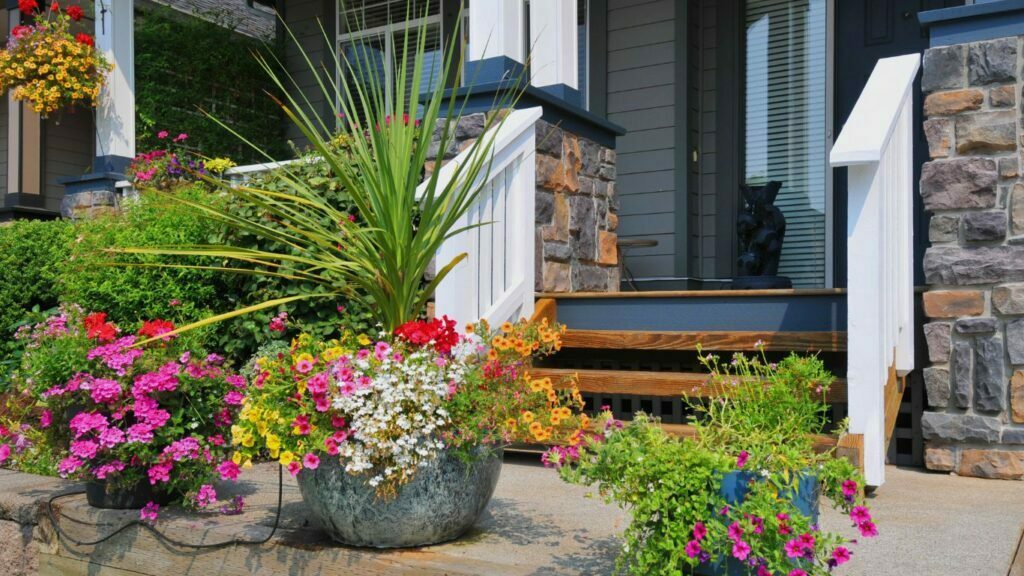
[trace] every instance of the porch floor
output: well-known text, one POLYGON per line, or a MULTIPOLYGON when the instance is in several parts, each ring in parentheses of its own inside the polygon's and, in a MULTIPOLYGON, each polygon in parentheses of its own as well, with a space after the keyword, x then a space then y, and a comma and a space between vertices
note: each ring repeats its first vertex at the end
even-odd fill
MULTIPOLYGON (((101 545, 91 548, 55 542, 45 520, 35 532, 37 562, 42 574, 301 574, 596 575, 611 574, 620 541, 617 536, 629 520, 624 512, 586 496, 588 490, 562 484, 553 471, 544 469, 524 456, 508 456, 494 498, 479 525, 468 536, 456 542, 419 550, 384 552, 350 549, 333 545, 310 526, 295 483, 286 478, 282 527, 271 543, 258 547, 235 547, 195 551, 162 544, 145 531, 132 528, 101 545)), ((1017 545, 1024 516, 1024 483, 964 478, 889 467, 886 484, 874 495, 872 505, 882 536, 856 546, 855 559, 839 575, 969 574, 988 575, 1006 574, 1017 545)), ((267 464, 248 470, 238 488, 248 499, 247 512, 239 516, 164 514, 157 527, 169 536, 182 541, 211 543, 233 538, 259 538, 268 532, 277 498, 277 466, 267 464)), ((0 470, 0 519, 24 523, 47 497, 69 487, 66 483, 0 470)), ((105 533, 138 513, 90 510, 81 496, 60 500, 62 513, 71 519, 105 523, 99 533, 105 533)), ((80 540, 93 537, 98 533, 88 525, 64 519, 60 525, 80 540)), ((847 528, 843 517, 825 510, 822 521, 826 528, 847 528)), ((5 538, 7 544, 0 548, 0 560, 7 564, 14 542, 5 538)))

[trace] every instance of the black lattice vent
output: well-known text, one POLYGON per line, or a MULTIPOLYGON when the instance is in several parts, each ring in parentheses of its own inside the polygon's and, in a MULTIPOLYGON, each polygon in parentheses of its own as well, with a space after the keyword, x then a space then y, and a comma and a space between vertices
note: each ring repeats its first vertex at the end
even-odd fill
POLYGON ((923 441, 921 431, 921 415, 923 411, 924 404, 923 383, 920 371, 914 371, 906 379, 906 387, 899 410, 891 441, 888 448, 887 457, 889 463, 900 466, 923 466, 923 441))

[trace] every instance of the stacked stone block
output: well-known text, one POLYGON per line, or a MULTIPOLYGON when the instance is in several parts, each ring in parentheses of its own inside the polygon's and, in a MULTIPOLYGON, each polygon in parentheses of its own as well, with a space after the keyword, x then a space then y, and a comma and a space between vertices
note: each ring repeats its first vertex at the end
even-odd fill
MULTIPOLYGON (((615 187, 616 157, 614 150, 540 119, 536 127, 536 207, 535 214, 536 254, 536 290, 547 292, 576 292, 580 291, 613 292, 619 289, 619 272, 617 246, 618 206, 615 187)), ((482 134, 486 119, 483 113, 466 115, 458 121, 454 142, 444 154, 445 159, 452 158, 482 134)), ((440 151, 435 147, 429 155, 435 159, 440 151)))
POLYGON ((928 320, 924 327, 929 365, 923 370, 929 408, 922 417, 926 466, 933 470, 952 471, 962 475, 1011 479, 1024 479, 1024 183, 1020 176, 1022 141, 1022 38, 1017 37, 928 49, 923 60, 924 128, 931 160, 922 167, 920 190, 925 209, 932 214, 928 233, 930 244, 923 263, 928 290, 923 296, 924 312, 928 320))

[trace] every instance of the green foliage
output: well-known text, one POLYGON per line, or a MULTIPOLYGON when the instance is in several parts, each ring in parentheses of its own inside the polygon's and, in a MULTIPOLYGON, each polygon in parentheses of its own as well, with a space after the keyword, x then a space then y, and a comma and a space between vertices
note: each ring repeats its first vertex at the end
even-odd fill
MULTIPOLYGON (((226 305, 229 289, 222 275, 210 270, 176 267, 160 267, 169 259, 150 255, 131 255, 118 260, 132 266, 112 266, 113 259, 106 249, 127 246, 154 246, 169 242, 207 242, 217 231, 215 224, 181 204, 154 193, 141 193, 137 200, 124 202, 122 214, 81 221, 75 225, 75 239, 71 247, 71 256, 62 273, 63 285, 62 301, 81 305, 88 311, 104 311, 111 317, 127 323, 159 318, 192 321, 226 305)), ((218 202, 202 185, 178 189, 174 195, 208 204, 218 202)), ((213 263, 199 258, 191 258, 186 263, 193 266, 213 263)))
POLYGON ((815 435, 824 433, 828 424, 827 393, 835 378, 826 370, 822 361, 816 356, 790 355, 777 364, 770 363, 761 355, 751 357, 736 353, 729 363, 720 362, 717 356, 705 355, 700 359, 713 375, 713 401, 689 403, 695 414, 692 422, 698 429, 700 438, 710 445, 729 446, 736 452, 744 450, 751 454, 755 465, 770 462, 771 466, 802 470, 818 460, 813 449, 815 435))
POLYGON ((135 20, 135 67, 137 141, 140 151, 161 148, 163 143, 155 136, 160 129, 189 134, 189 146, 204 156, 227 156, 242 163, 258 160, 253 151, 229 132, 208 121, 201 110, 212 112, 277 159, 290 154, 282 133, 282 113, 270 96, 275 90, 252 55, 255 51, 268 52, 277 48, 233 31, 231 14, 217 14, 217 23, 183 15, 168 8, 157 7, 140 10, 135 20))
POLYGON ((712 355, 703 358, 717 390, 706 403, 692 403, 696 436, 691 439, 670 438, 656 422, 642 415, 623 428, 606 413, 601 419, 605 433, 575 449, 554 449, 547 460, 561 466, 561 477, 576 484, 596 485, 602 497, 631 511, 632 521, 624 534, 625 542, 618 564, 619 571, 637 575, 673 575, 729 565, 729 573, 756 573, 760 566, 772 574, 826 575, 832 572, 833 564, 846 562, 851 541, 840 534, 822 531, 797 505, 804 498, 816 502, 819 494, 829 499, 834 507, 848 513, 864 537, 873 536, 875 528, 859 493, 864 484, 853 464, 831 452, 815 453, 812 436, 825 430, 825 393, 834 379, 818 358, 792 355, 775 366, 761 357, 736 356, 726 365, 712 355), (744 491, 733 498, 723 489, 732 481, 744 491))
MULTIPOLYGON (((357 333, 368 332, 372 325, 370 313, 365 305, 350 301, 341 295, 329 298, 295 301, 287 307, 289 325, 298 332, 307 333, 321 340, 329 340, 341 337, 343 327, 357 333)), ((274 193, 289 193, 291 179, 296 178, 303 182, 330 206, 347 216, 355 217, 355 212, 329 164, 312 153, 306 152, 286 171, 279 169, 263 173, 245 185, 274 193)), ((326 295, 329 290, 326 286, 304 279, 291 279, 265 274, 237 274, 224 279, 232 286, 229 296, 230 305, 219 312, 247 306, 268 300, 308 293, 326 295)), ((302 251, 281 241, 246 229, 221 227, 212 244, 262 251, 286 253, 294 257, 303 256, 302 251)), ((263 220, 263 225, 280 234, 288 231, 285 223, 272 217, 262 208, 233 195, 227 195, 227 207, 232 215, 250 220, 263 220)), ((275 309, 264 309, 230 321, 236 334, 260 342, 275 309)), ((340 135, 329 142, 332 150, 343 156, 348 148, 348 138, 340 135)), ((339 223, 328 220, 322 213, 316 223, 325 228, 335 227, 339 223)), ((256 267, 269 272, 268 267, 256 267)))
POLYGON ((58 305, 60 290, 60 274, 62 263, 67 259, 69 246, 73 233, 71 225, 64 221, 19 221, 0 227, 0 294, 0 387, 5 386, 8 373, 18 362, 20 346, 12 337, 17 325, 21 324, 32 311, 46 310, 58 305))
MULTIPOLYGON (((412 96, 421 93, 427 35, 423 26, 408 29, 396 60, 394 81, 382 86, 371 62, 334 60, 337 67, 355 80, 340 88, 332 75, 309 63, 326 102, 337 103, 334 114, 347 120, 342 129, 347 139, 347 149, 334 147, 335 129, 305 107, 305 97, 288 91, 282 109, 326 165, 358 217, 357 226, 348 220, 351 213, 325 196, 322 184, 308 182, 301 163, 286 164, 278 173, 283 192, 247 186, 237 188, 213 179, 207 180, 252 210, 247 213, 220 210, 183 199, 185 204, 210 215, 228 229, 260 238, 258 246, 180 244, 165 248, 132 248, 128 252, 185 256, 206 255, 229 262, 223 271, 238 273, 241 268, 288 282, 289 300, 269 300, 211 318, 207 322, 221 321, 305 300, 330 312, 328 303, 343 297, 369 311, 388 332, 421 314, 435 287, 465 255, 437 264, 437 274, 429 284, 422 279, 443 241, 462 231, 455 226, 481 192, 483 185, 475 183, 477 176, 488 168, 493 138, 481 137, 470 145, 466 162, 453 163, 449 181, 441 181, 435 170, 418 193, 430 148, 449 149, 464 100, 454 93, 446 95, 444 84, 439 81, 422 103, 412 96)), ((282 61, 259 56, 259 61, 280 92, 293 81, 282 61)), ((457 63, 455 45, 448 47, 440 76, 444 79, 457 63)), ((484 130, 500 127, 507 115, 489 115, 484 130)), ((495 106, 505 109, 519 94, 514 89, 495 106)))

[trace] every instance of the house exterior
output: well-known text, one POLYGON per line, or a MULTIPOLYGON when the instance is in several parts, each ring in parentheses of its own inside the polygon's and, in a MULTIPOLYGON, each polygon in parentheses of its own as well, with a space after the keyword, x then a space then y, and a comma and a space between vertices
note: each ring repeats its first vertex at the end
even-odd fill
MULTIPOLYGON (((438 53, 463 19, 458 44, 468 61, 458 77, 444 80, 470 103, 458 131, 461 139, 481 138, 482 118, 507 79, 525 71, 531 82, 517 107, 526 110, 505 140, 504 187, 489 181, 490 198, 470 220, 491 222, 498 209, 533 213, 532 234, 505 237, 490 232, 452 250, 474 251, 458 285, 440 288, 437 309, 473 315, 497 308, 553 316, 570 328, 565 369, 578 370, 593 403, 611 404, 622 416, 640 408, 677 424, 686 421, 677 398, 684 385, 701 384, 691 371, 697 342, 717 343, 716 351, 753 350, 820 352, 843 380, 835 399, 834 419, 850 418, 852 446, 873 485, 883 484, 885 461, 985 477, 1024 479, 1024 253, 1024 184, 1020 183, 1021 64, 1024 2, 817 0, 451 0, 414 0, 414 8, 425 11, 429 46, 438 53), (738 273, 740 185, 782 182, 776 205, 787 220, 779 273, 792 281, 793 290, 728 290, 738 273)), ((333 68, 332 50, 353 58, 355 45, 369 46, 385 80, 410 0, 269 0, 311 60, 344 86, 344 74, 333 68)), ((69 185, 65 204, 86 207, 115 192, 119 170, 134 153, 132 135, 113 119, 130 116, 132 93, 128 80, 111 84, 95 137, 105 145, 94 174, 69 185)), ((301 51, 289 45, 284 60, 314 112, 333 122, 334 103, 324 101, 301 51)), ((116 22, 97 37, 130 76, 131 40, 116 22)), ((439 166, 460 152, 436 150, 439 166)))
MULTIPOLYGON (((105 172, 101 164, 95 163, 96 156, 105 156, 106 141, 98 137, 94 116, 89 110, 79 109, 70 110, 47 119, 42 119, 28 108, 9 99, 0 110, 0 222, 16 218, 51 218, 59 215, 66 188, 64 180, 81 176, 97 171, 105 172)), ((142 0, 135 2, 107 1, 106 19, 150 10, 157 6, 165 6, 181 12, 184 17, 204 17, 211 21, 230 25, 241 34, 263 39, 273 39, 275 34, 275 15, 268 7, 241 0, 214 2, 203 0, 142 0)), ((17 0, 7 0, 0 14, 0 26, 6 31, 21 23, 17 0)), ((92 13, 81 23, 83 30, 102 29, 92 13)), ((114 73, 122 88, 130 86, 122 72, 114 73)), ((134 118, 126 120, 125 129, 134 130, 134 118)), ((117 161, 115 168, 123 169, 125 164, 117 161)), ((124 157, 135 156, 133 150, 124 157)), ((129 17, 125 22, 130 23, 134 21, 129 17)))

